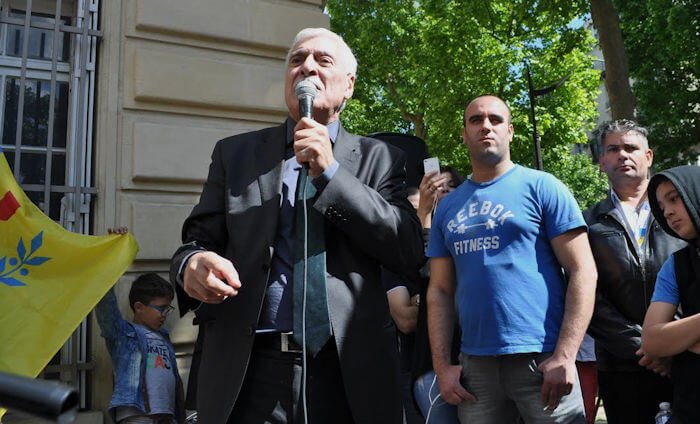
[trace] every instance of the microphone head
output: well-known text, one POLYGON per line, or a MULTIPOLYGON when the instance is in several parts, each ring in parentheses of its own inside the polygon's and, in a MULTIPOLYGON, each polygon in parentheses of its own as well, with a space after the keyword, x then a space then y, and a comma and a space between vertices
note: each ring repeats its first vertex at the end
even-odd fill
POLYGON ((310 97, 311 99, 315 98, 317 91, 316 87, 313 82, 308 79, 303 79, 296 84, 295 89, 295 93, 298 99, 306 97, 310 97))

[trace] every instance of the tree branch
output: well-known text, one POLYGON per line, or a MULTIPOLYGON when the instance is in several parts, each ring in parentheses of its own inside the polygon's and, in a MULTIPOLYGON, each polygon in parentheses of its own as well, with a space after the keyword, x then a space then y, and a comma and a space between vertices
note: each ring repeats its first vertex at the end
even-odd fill
POLYGON ((402 119, 412 123, 414 127, 414 135, 424 140, 427 134, 427 129, 424 122, 424 118, 423 114, 417 113, 412 113, 408 111, 404 103, 402 102, 401 97, 396 88, 393 81, 393 76, 390 74, 387 78, 386 83, 387 88, 390 94, 395 101, 401 114, 402 119))

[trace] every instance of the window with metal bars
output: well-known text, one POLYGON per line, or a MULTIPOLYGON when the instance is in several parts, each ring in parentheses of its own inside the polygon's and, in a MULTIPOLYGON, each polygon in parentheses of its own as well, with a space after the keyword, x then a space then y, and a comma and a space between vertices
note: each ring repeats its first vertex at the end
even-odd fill
MULTIPOLYGON (((99 0, 0 0, 0 121, 2 125, 0 144, 16 179, 31 200, 49 216, 69 230, 89 234, 91 201, 96 192, 92 184, 92 151, 97 47, 101 34, 98 23, 99 0)), ((87 407, 86 373, 92 366, 88 357, 88 323, 84 321, 42 373, 44 378, 59 379, 78 388, 81 395, 81 407, 87 407)))

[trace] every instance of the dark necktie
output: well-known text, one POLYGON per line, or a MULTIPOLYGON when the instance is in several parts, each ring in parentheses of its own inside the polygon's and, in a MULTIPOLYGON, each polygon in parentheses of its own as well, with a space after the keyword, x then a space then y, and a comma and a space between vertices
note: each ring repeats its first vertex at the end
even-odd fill
POLYGON ((308 171, 305 167, 300 170, 298 183, 295 210, 295 238, 296 242, 293 284, 293 339, 302 346, 302 323, 306 322, 306 345, 313 356, 317 354, 332 335, 328 309, 326 286, 326 263, 323 215, 313 208, 311 199, 315 196, 316 190, 307 176, 308 171), (306 268, 304 262, 304 244, 306 240, 307 255, 306 268), (304 204, 306 204, 307 218, 307 226, 304 225, 304 204), (303 307, 304 287, 306 288, 306 305, 305 312, 303 307), (306 195, 304 199, 304 182, 306 186, 306 195))

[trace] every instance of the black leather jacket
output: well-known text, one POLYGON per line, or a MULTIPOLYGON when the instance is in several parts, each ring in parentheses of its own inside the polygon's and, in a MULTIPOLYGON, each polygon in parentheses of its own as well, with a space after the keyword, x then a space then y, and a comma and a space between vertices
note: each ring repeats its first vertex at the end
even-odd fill
POLYGON ((584 216, 589 226, 589 238, 598 271, 598 278, 594 313, 588 332, 596 341, 598 368, 603 371, 629 371, 640 370, 635 353, 641 345, 641 327, 653 292, 658 271, 667 258, 675 251, 685 246, 685 242, 666 234, 653 217, 649 225, 647 238, 641 249, 625 230, 623 215, 615 208, 612 198, 609 196, 585 212, 584 216))

